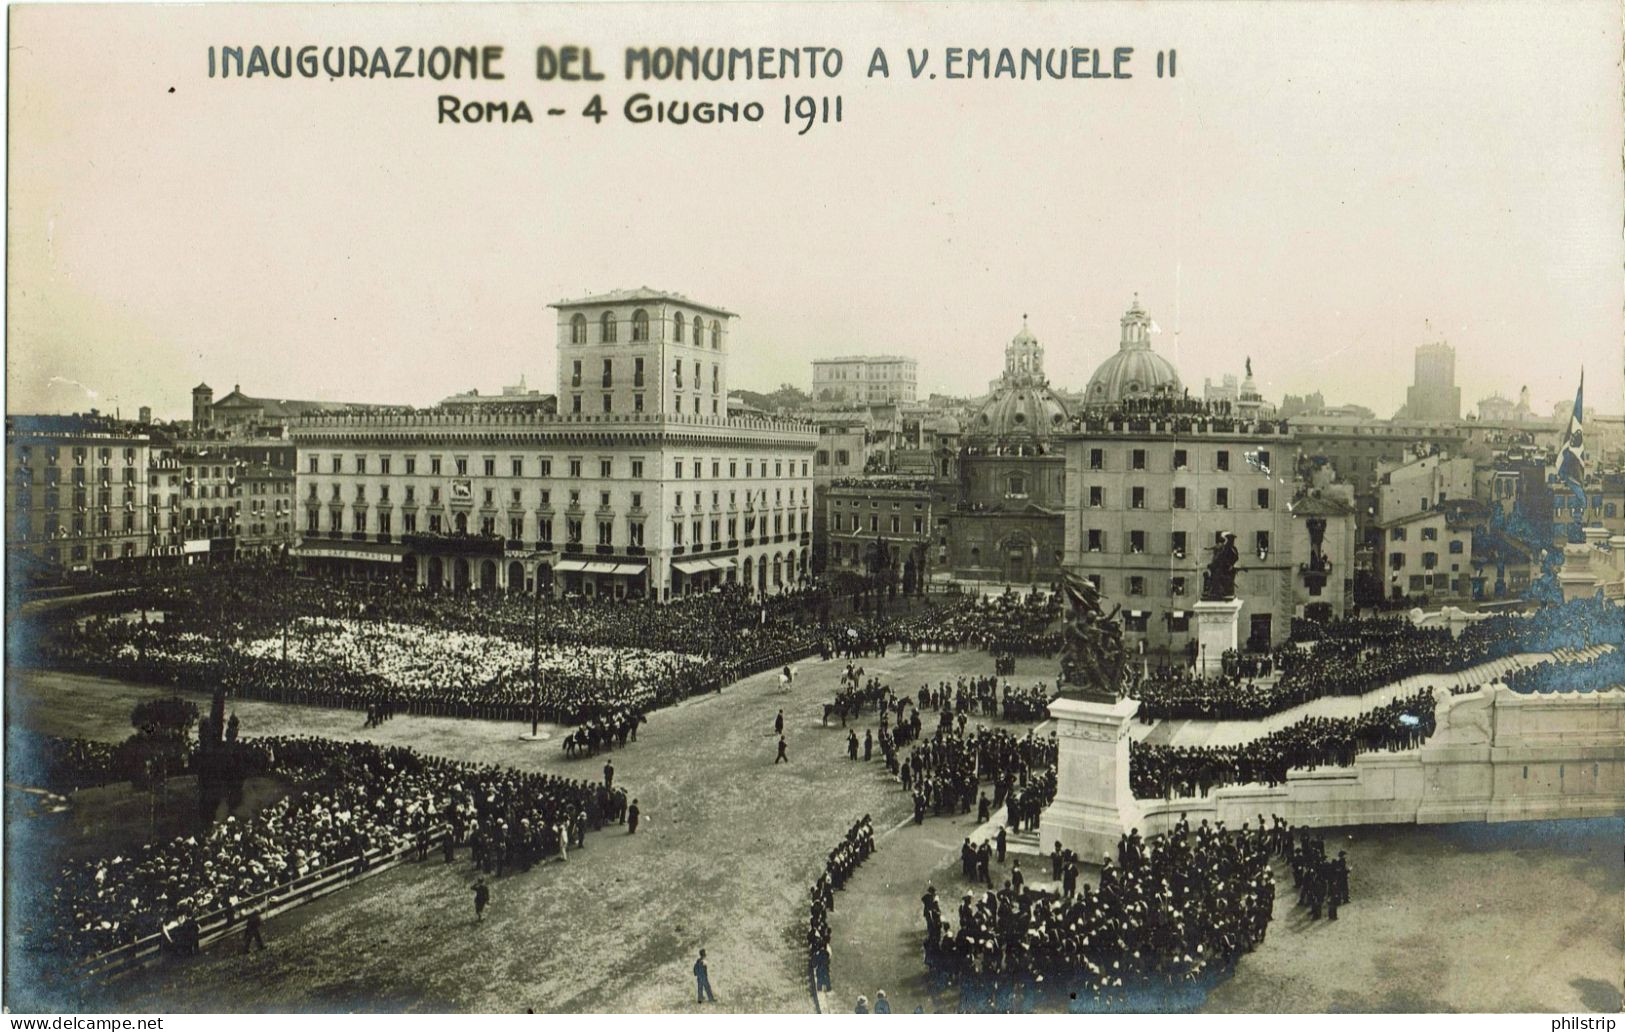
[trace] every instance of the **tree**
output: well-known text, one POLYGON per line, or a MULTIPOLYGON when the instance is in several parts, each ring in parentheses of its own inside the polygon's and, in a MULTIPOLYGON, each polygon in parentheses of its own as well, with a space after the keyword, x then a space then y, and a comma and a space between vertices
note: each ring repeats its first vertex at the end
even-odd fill
POLYGON ((198 782, 198 824, 205 828, 210 824, 221 802, 225 801, 229 810, 241 805, 247 772, 248 750, 237 740, 241 724, 234 713, 227 722, 225 715, 226 693, 224 688, 217 688, 211 702, 211 716, 200 725, 199 746, 193 762, 198 782))
POLYGON ((115 750, 114 767, 136 789, 150 792, 153 827, 156 832, 158 802, 165 792, 168 778, 185 773, 191 756, 190 731, 200 715, 195 704, 177 696, 138 703, 131 711, 131 724, 137 731, 115 750))
POLYGON ((188 734, 192 725, 199 720, 199 711, 195 704, 178 696, 140 702, 132 709, 131 724, 140 734, 154 737, 184 739, 188 734))

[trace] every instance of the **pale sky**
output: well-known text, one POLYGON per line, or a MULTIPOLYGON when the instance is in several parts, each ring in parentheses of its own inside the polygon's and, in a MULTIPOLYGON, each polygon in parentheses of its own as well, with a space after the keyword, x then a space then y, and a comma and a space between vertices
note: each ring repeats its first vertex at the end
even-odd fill
POLYGON ((7 411, 153 408, 160 417, 185 417, 194 383, 268 396, 427 404, 453 392, 515 382, 553 389, 556 299, 646 284, 741 313, 732 337, 731 387, 810 386, 810 359, 865 351, 917 356, 921 391, 983 392, 1027 312, 1056 385, 1076 390, 1116 347, 1119 317, 1136 293, 1164 332, 1154 340, 1194 390, 1251 360, 1266 397, 1322 389, 1330 403, 1362 402, 1386 417, 1403 402, 1414 346, 1440 337, 1455 345, 1465 413, 1482 397, 1528 385, 1541 412, 1570 397, 1584 363, 1589 406, 1622 411, 1622 140, 1618 3, 1296 3, 1292 4, 864 5, 580 5, 545 7, 11 7, 7 411), (208 79, 208 45, 504 45, 505 82, 208 79), (621 72, 625 46, 839 46, 846 66, 834 80, 629 84, 621 72), (936 69, 945 47, 1135 47, 1132 81, 911 81, 905 48, 930 48, 936 69), (761 100, 768 115, 758 126, 630 126, 620 105, 638 90, 667 99, 761 100), (436 94, 530 102, 537 125, 435 125, 436 94), (539 83, 532 74, 535 46, 590 45, 603 83, 539 83), (845 121, 798 136, 781 121, 785 93, 841 94, 845 121), (1156 79, 1155 51, 1178 48, 1178 78, 1156 79), (891 57, 890 80, 865 78, 874 46, 891 57), (577 115, 596 91, 611 115, 597 126, 577 115))

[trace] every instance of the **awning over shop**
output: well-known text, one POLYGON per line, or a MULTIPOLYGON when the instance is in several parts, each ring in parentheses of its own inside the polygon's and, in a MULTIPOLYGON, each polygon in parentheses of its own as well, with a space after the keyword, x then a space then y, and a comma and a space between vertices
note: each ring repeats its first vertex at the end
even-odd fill
POLYGON ((733 560, 726 558, 702 558, 687 560, 674 560, 672 566, 684 574, 692 575, 713 570, 727 569, 733 566, 733 560))
POLYGON ((563 559, 554 566, 556 572, 577 572, 616 575, 640 575, 646 568, 644 564, 612 563, 614 562, 571 559, 563 559))
POLYGON ((301 544, 294 549, 292 554, 299 557, 310 558, 347 559, 393 563, 399 563, 403 561, 402 547, 373 543, 358 542, 346 545, 301 544))

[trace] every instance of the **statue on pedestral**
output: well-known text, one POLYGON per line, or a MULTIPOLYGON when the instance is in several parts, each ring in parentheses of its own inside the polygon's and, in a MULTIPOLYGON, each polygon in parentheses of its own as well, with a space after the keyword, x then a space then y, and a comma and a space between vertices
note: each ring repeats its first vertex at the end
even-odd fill
POLYGON ((1061 653, 1061 668, 1058 682, 1063 694, 1115 702, 1122 690, 1125 655, 1121 625, 1115 621, 1120 605, 1109 614, 1104 614, 1098 589, 1089 581, 1071 570, 1063 570, 1056 587, 1067 603, 1061 653))
POLYGON ((1239 556, 1234 533, 1225 533, 1221 542, 1213 547, 1213 555, 1205 572, 1201 597, 1203 601, 1229 601, 1235 598, 1235 577, 1239 556))

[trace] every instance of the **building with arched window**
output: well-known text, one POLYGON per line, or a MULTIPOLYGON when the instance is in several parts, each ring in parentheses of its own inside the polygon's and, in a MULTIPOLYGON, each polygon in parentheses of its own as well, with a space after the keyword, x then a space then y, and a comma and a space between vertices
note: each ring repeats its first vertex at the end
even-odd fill
POLYGON ((730 311, 644 288, 557 302, 558 385, 556 409, 464 395, 430 412, 312 419, 292 428, 299 451, 300 556, 350 575, 403 580, 430 590, 521 590, 667 599, 735 582, 769 593, 791 587, 810 574, 812 537, 812 459, 817 436, 801 423, 727 416, 726 347, 730 311), (632 324, 631 334, 617 334, 621 321, 632 324))
POLYGON ((620 291, 557 302, 551 306, 558 311, 558 412, 568 415, 635 415, 659 413, 727 417, 727 327, 734 314, 678 295, 644 288, 620 291), (584 327, 595 319, 601 329, 595 341, 589 341, 584 327), (617 327, 625 321, 631 328, 624 341, 617 327))

